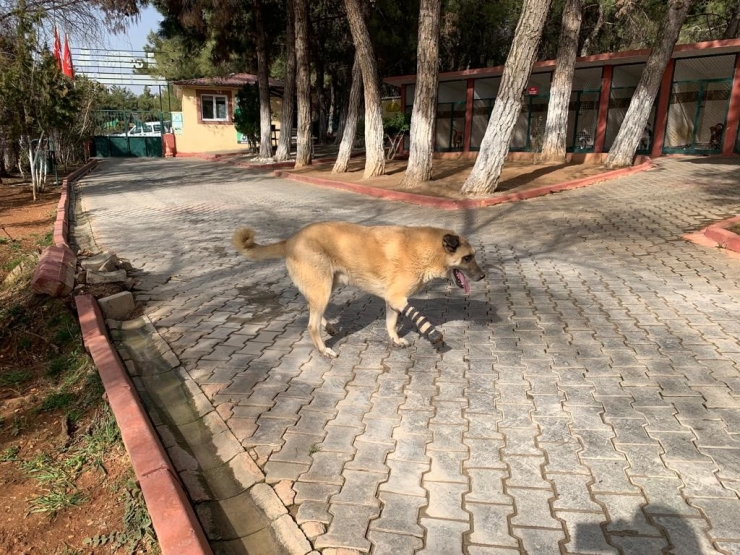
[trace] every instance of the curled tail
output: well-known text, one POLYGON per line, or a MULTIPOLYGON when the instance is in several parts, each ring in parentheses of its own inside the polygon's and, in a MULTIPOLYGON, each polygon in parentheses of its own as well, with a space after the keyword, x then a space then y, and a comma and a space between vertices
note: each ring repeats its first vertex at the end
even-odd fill
POLYGON ((286 246, 286 241, 282 241, 268 245, 259 245, 254 242, 255 234, 253 229, 245 227, 235 230, 232 240, 232 244, 243 254, 249 259, 258 261, 263 260, 281 258, 285 258, 286 246))

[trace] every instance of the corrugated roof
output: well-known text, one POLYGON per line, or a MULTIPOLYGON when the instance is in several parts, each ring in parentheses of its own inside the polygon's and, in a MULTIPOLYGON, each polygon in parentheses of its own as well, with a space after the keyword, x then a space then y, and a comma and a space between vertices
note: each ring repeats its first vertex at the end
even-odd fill
MULTIPOLYGON (((216 87, 231 87, 238 88, 246 84, 252 84, 257 83, 258 79, 257 75, 246 73, 233 73, 227 76, 213 77, 206 77, 189 79, 174 81, 174 85, 185 86, 216 87)), ((283 89, 283 85, 282 81, 269 79, 269 84, 271 88, 283 89)))

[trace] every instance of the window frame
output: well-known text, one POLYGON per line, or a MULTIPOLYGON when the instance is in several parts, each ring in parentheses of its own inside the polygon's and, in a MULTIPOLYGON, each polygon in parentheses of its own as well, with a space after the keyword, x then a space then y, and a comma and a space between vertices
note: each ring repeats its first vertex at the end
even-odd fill
POLYGON ((227 124, 232 122, 231 111, 231 100, 230 95, 220 92, 203 91, 198 94, 198 108, 199 122, 207 124, 227 124), (226 114, 225 118, 206 118, 203 113, 203 109, 205 101, 205 97, 209 97, 213 110, 214 117, 217 115, 217 105, 216 101, 220 98, 224 101, 226 109, 226 114))

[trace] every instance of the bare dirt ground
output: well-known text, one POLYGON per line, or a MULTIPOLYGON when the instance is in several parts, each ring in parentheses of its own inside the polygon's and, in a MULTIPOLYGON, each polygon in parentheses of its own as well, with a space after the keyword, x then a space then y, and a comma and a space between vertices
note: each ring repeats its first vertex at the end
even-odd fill
POLYGON ((0 286, 0 492, 0 553, 67 555, 113 553, 151 554, 159 552, 149 517, 113 416, 103 398, 103 389, 95 367, 83 347, 72 298, 54 299, 35 295, 30 288, 30 280, 36 264, 36 256, 52 241, 52 227, 60 192, 59 187, 52 187, 33 202, 29 186, 5 179, 0 188, 0 282, 13 270, 13 275, 0 286))
MULTIPOLYGON (((473 167, 474 159, 440 159, 434 161, 433 181, 423 186, 412 188, 401 188, 401 182, 405 173, 407 162, 403 160, 394 160, 386 162, 386 175, 365 180, 363 178, 364 159, 358 158, 351 161, 349 165, 349 172, 342 174, 331 174, 332 165, 311 166, 292 172, 313 177, 361 184, 374 187, 451 199, 462 199, 467 197, 460 194, 461 187, 473 167)), ((530 161, 509 161, 504 167, 499 184, 493 196, 508 194, 593 176, 609 171, 599 164, 580 164, 548 165, 534 164, 530 161)))

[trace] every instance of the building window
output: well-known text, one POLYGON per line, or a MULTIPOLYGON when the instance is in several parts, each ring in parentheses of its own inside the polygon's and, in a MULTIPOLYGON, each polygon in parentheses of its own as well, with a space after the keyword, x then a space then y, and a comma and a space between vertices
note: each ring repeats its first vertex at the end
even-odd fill
POLYGON ((229 121, 227 108, 228 104, 228 99, 226 95, 201 95, 201 112, 203 121, 229 121))

